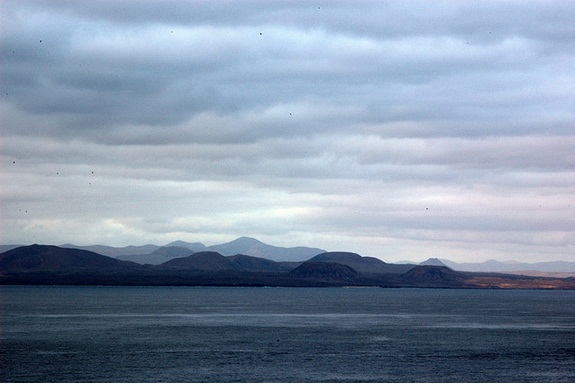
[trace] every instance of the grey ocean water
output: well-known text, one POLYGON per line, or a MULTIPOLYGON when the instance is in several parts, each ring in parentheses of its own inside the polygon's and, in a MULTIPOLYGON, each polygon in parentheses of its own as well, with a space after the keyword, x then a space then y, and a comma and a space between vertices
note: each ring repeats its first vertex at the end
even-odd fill
POLYGON ((389 289, 367 288, 210 288, 185 287, 0 287, 0 381, 11 382, 398 382, 575 382, 575 291, 389 289))

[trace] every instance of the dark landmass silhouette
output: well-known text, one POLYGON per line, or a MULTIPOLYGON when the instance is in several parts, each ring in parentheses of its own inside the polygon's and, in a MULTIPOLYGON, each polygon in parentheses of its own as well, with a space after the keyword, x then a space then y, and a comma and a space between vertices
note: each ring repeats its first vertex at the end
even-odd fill
POLYGON ((84 250, 67 248, 63 248, 55 246, 33 244, 35 245, 20 247, 0 254, 0 272, 18 272, 65 271, 81 269, 120 270, 134 268, 140 265, 132 262, 123 261, 84 250))
POLYGON ((373 257, 363 257, 358 254, 349 252, 326 252, 311 258, 311 261, 322 262, 337 262, 351 267, 364 274, 372 275, 391 274, 398 274, 406 272, 413 268, 416 265, 410 264, 390 264, 373 257))
POLYGON ((356 270, 349 266, 340 263, 332 262, 322 262, 308 261, 303 263, 288 273, 289 278, 290 277, 317 282, 321 281, 327 283, 350 284, 357 284, 361 282, 366 283, 366 278, 356 270))
POLYGON ((160 269, 191 270, 206 271, 240 271, 241 269, 239 264, 230 260, 217 252, 207 251, 202 252, 194 253, 186 257, 176 258, 161 264, 156 267, 160 269))
MULTIPOLYGON (((175 258, 157 265, 143 264, 121 260, 85 250, 47 245, 35 245, 16 247, 0 254, 0 284, 36 285, 179 285, 202 286, 293 286, 297 287, 354 286, 440 288, 504 288, 575 289, 575 278, 538 277, 496 273, 461 272, 445 266, 427 265, 395 264, 386 263, 377 259, 347 252, 323 252, 303 262, 278 262, 269 259, 240 254, 227 256, 215 251, 190 252, 188 256, 175 258)), ((178 253, 182 250, 164 250, 168 255, 171 251, 178 253)))

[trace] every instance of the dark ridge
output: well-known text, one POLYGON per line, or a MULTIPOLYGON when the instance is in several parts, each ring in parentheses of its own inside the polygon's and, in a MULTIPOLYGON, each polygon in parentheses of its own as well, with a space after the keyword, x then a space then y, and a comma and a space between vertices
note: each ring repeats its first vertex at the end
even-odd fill
POLYGON ((455 287, 464 286, 464 282, 469 277, 444 266, 432 266, 425 265, 421 266, 417 266, 400 276, 401 280, 411 286, 432 287, 455 287))
POLYGON ((325 252, 314 257, 309 261, 322 262, 334 262, 349 266, 363 274, 371 275, 392 274, 400 274, 408 271, 416 265, 404 265, 388 264, 379 259, 371 257, 363 257, 355 253, 347 252, 325 252))
POLYGON ((359 272, 347 265, 333 262, 325 262, 309 261, 303 263, 288 273, 289 276, 295 278, 300 278, 324 281, 332 281, 346 283, 354 283, 359 282, 365 279, 359 272))
POLYGON ((168 269, 185 269, 207 271, 233 271, 242 270, 239 264, 221 255, 220 253, 211 251, 204 251, 202 252, 195 253, 187 257, 176 258, 156 266, 159 268, 168 269))
POLYGON ((226 257, 231 261, 239 265, 240 268, 245 271, 264 272, 287 272, 293 269, 289 265, 267 259, 249 256, 247 255, 237 254, 237 255, 226 257))

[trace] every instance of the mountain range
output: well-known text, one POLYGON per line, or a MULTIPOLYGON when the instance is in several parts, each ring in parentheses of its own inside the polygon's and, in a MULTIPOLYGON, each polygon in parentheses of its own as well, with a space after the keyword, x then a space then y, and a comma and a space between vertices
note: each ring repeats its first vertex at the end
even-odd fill
POLYGON ((227 255, 243 254, 278 261, 303 261, 325 251, 317 248, 303 247, 279 247, 266 244, 256 239, 248 237, 241 237, 230 242, 208 246, 198 242, 192 243, 181 241, 172 242, 164 246, 159 246, 148 244, 140 246, 114 247, 102 245, 80 246, 69 244, 60 245, 62 247, 83 249, 119 259, 140 263, 159 264, 167 261, 175 257, 188 256, 190 252, 212 251, 227 255))
MULTIPOLYGON (((207 250, 194 252, 180 245, 160 247, 143 256, 168 259, 160 263, 153 264, 128 261, 77 248, 35 244, 28 246, 22 246, 0 253, 0 284, 123 285, 263 286, 359 286, 404 287, 473 288, 522 288, 575 289, 575 278, 533 277, 499 273, 469 272, 456 271, 436 260, 421 264, 394 264, 348 252, 322 252, 304 261, 280 261, 243 254, 225 255, 217 251, 207 250)), ((260 241, 244 238, 234 244, 243 247, 257 245, 252 250, 265 250, 260 241)), ((219 250, 234 250, 229 244, 219 250)))
MULTIPOLYGON (((194 252, 207 251, 214 251, 226 256, 240 254, 269 259, 275 261, 302 262, 326 251, 318 248, 306 247, 279 247, 266 244, 256 239, 247 237, 241 237, 230 242, 208 246, 199 242, 193 242, 175 241, 163 246, 149 244, 138 246, 116 247, 101 245, 80 246, 71 244, 60 245, 60 247, 86 250, 110 257, 142 264, 152 264, 157 265, 175 258, 187 256, 194 252)), ((557 261, 548 262, 528 263, 512 261, 502 261, 490 260, 478 263, 460 263, 441 258, 430 258, 420 263, 409 261, 398 262, 397 265, 426 265, 445 266, 458 271, 483 272, 497 272, 514 273, 527 275, 570 276, 575 276, 575 262, 557 261)), ((13 249, 23 245, 0 245, 0 253, 13 249)))
MULTIPOLYGON (((420 264, 431 265, 446 266, 459 271, 482 272, 498 272, 521 273, 529 272, 534 274, 538 272, 553 273, 571 273, 575 277, 575 262, 558 261, 544 262, 528 263, 513 261, 508 261, 502 262, 494 260, 490 260, 479 263, 459 263, 446 259, 430 258, 420 264)), ((404 263, 413 263, 407 261, 404 263)))

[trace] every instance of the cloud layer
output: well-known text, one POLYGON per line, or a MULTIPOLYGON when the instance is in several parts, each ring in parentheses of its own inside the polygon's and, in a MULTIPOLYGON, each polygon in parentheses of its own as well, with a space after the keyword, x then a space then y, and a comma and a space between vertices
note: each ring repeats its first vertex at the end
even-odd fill
POLYGON ((303 245, 355 251, 390 261, 434 256, 472 262, 491 258, 535 261, 575 259, 575 7, 569 1, 421 2, 177 1, 6 1, 1 2, 0 64, 1 190, 2 243, 160 244, 179 239, 217 244, 245 234, 281 246, 303 245))

